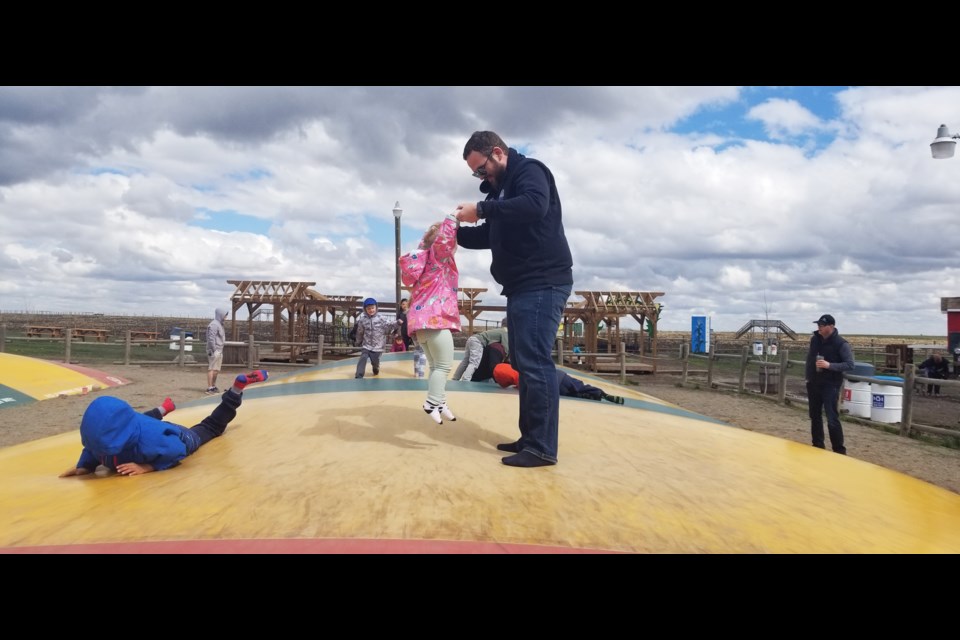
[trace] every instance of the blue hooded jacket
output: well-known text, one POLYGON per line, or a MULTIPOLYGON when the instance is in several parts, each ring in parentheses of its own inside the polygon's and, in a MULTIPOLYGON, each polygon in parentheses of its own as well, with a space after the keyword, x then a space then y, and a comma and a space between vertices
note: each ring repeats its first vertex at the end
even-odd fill
POLYGON ((135 411, 127 402, 114 397, 106 396, 95 399, 88 407, 83 416, 80 429, 82 443, 84 447, 76 467, 93 471, 100 463, 115 471, 118 464, 129 462, 152 465, 156 471, 171 468, 188 455, 187 448, 180 435, 184 428, 179 425, 164 422, 135 411))

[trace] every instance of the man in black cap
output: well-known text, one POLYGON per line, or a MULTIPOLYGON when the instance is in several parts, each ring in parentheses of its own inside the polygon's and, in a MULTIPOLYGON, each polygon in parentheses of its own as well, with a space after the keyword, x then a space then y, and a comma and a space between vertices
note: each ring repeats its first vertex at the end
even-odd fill
POLYGON ((825 314, 815 321, 819 328, 813 332, 807 356, 805 373, 811 422, 812 445, 819 448, 825 448, 822 412, 826 413, 830 440, 833 451, 842 454, 846 454, 841 423, 839 418, 838 405, 840 391, 843 381, 843 372, 852 370, 854 366, 853 352, 848 342, 840 336, 836 330, 833 315, 825 314))

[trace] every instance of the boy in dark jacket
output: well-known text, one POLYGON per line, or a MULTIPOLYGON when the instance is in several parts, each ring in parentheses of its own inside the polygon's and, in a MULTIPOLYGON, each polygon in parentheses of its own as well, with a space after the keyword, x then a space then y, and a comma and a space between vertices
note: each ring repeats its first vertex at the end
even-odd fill
POLYGON ((83 416, 80 429, 83 450, 76 466, 62 473, 60 477, 83 475, 96 471, 98 476, 115 472, 125 475, 135 475, 164 470, 174 466, 215 437, 219 437, 234 418, 241 403, 243 390, 246 385, 267 380, 268 374, 264 369, 237 376, 232 387, 223 393, 221 402, 206 419, 189 429, 173 423, 163 422, 163 417, 176 409, 173 401, 167 397, 161 406, 139 414, 126 402, 118 398, 106 396, 98 398, 89 405, 83 416))
MULTIPOLYGON (((557 368, 556 376, 559 395, 563 396, 588 399, 598 401, 605 400, 617 404, 624 404, 624 397, 608 394, 601 389, 588 384, 569 375, 563 371, 557 368)), ((502 363, 495 366, 492 374, 496 382, 502 387, 519 386, 519 373, 508 363, 502 363)))

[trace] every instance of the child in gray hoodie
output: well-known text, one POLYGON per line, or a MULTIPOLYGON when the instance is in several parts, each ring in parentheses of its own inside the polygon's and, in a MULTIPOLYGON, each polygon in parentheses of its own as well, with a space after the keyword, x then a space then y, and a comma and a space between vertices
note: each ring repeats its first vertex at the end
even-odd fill
POLYGON ((380 357, 385 348, 387 335, 398 330, 403 320, 389 321, 378 313, 377 301, 372 298, 366 298, 363 303, 364 313, 357 321, 356 345, 361 347, 361 353, 356 369, 355 378, 363 378, 368 358, 372 365, 373 376, 379 375, 380 357))

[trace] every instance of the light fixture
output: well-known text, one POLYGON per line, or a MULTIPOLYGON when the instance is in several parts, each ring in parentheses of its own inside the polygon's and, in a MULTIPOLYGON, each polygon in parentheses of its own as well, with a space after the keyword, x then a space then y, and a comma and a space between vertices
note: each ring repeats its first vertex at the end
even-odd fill
POLYGON ((938 128, 937 137, 930 145, 933 159, 944 159, 953 157, 956 149, 957 139, 960 138, 960 134, 951 136, 946 125, 942 125, 938 128))
POLYGON ((397 311, 400 310, 401 277, 399 264, 401 239, 400 232, 400 224, 402 212, 398 200, 392 210, 395 221, 395 249, 396 253, 395 272, 395 302, 397 311))

